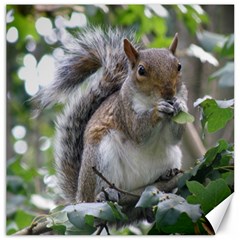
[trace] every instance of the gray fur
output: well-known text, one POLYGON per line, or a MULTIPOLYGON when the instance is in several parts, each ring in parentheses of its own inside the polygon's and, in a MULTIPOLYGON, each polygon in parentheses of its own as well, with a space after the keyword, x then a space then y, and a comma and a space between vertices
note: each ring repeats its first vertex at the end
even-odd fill
POLYGON ((123 49, 123 39, 127 37, 133 42, 133 37, 131 33, 124 32, 117 29, 116 30, 108 29, 106 32, 99 28, 88 28, 81 33, 76 38, 72 37, 64 48, 65 54, 64 58, 58 62, 54 81, 47 87, 40 90, 39 93, 31 100, 35 103, 37 110, 37 114, 44 108, 51 104, 59 102, 65 103, 65 107, 63 112, 57 119, 56 124, 55 155, 56 167, 58 179, 58 183, 66 199, 70 202, 74 202, 76 197, 78 177, 81 165, 81 161, 83 149, 83 136, 86 125, 94 112, 106 98, 116 91, 119 90, 128 73, 128 65, 126 56, 123 49))

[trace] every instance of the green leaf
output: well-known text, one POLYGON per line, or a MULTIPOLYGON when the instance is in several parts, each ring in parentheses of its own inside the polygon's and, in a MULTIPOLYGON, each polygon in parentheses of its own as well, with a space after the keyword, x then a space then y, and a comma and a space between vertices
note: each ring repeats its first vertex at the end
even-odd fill
POLYGON ((127 220, 127 216, 126 215, 122 213, 121 208, 117 203, 109 202, 107 202, 108 204, 111 208, 113 214, 115 218, 115 219, 122 220, 127 220))
POLYGON ((191 124, 194 120, 194 116, 193 116, 190 114, 186 112, 182 111, 180 112, 175 116, 171 119, 174 121, 179 124, 184 124, 190 122, 191 124))
POLYGON ((219 64, 218 60, 210 53, 209 53, 205 51, 200 47, 194 44, 191 44, 187 50, 187 55, 196 57, 197 58, 203 63, 207 62, 213 65, 214 66, 218 66, 219 64))
MULTIPOLYGON (((195 230, 195 226, 197 225, 199 226, 198 222, 194 223, 192 221, 188 216, 186 213, 181 213, 176 223, 172 225, 162 225, 160 231, 164 232, 166 234, 182 234, 186 235, 186 234, 190 235, 199 234, 199 232, 196 233, 195 230)), ((201 234, 205 234, 204 230, 203 232, 202 230, 201 234)), ((199 230, 199 227, 198 228, 199 230)))
POLYGON ((52 209, 51 209, 50 213, 53 214, 53 213, 57 213, 63 210, 65 207, 64 205, 60 205, 56 207, 52 209))
POLYGON ((228 144, 226 140, 222 139, 221 138, 218 142, 218 144, 214 147, 211 148, 205 153, 204 158, 205 161, 204 162, 205 165, 208 166, 214 161, 217 155, 218 154, 228 149, 228 144))
POLYGON ((67 215, 68 218, 71 223, 76 227, 80 229, 84 229, 86 227, 85 218, 86 215, 81 214, 79 211, 71 211, 73 212, 68 212, 67 215))
POLYGON ((14 214, 18 211, 21 206, 23 206, 27 199, 27 197, 19 194, 12 194, 11 197, 8 197, 8 200, 6 204, 6 213, 8 217, 14 214))
POLYGON ((163 235, 164 233, 162 230, 157 228, 156 224, 155 222, 150 230, 149 229, 148 235, 163 235))
POLYGON ((227 39, 222 49, 221 50, 221 55, 229 58, 234 58, 234 34, 231 34, 227 39))
POLYGON ((16 212, 15 221, 18 226, 20 230, 21 229, 30 225, 31 225, 32 221, 33 221, 34 215, 31 214, 23 210, 19 210, 16 212))
POLYGON ((222 174, 222 178, 224 179, 226 183, 229 187, 233 187, 234 185, 234 172, 232 171, 228 172, 226 172, 222 174))
POLYGON ((202 216, 202 212, 200 208, 200 205, 196 205, 190 204, 183 198, 177 195, 173 194, 164 194, 165 196, 161 198, 158 204, 158 206, 156 214, 156 225, 158 229, 167 232, 177 233, 178 232, 184 232, 189 230, 185 229, 179 229, 179 227, 182 228, 182 227, 187 221, 187 225, 192 227, 193 229, 193 224, 197 222, 200 218, 202 216))
POLYGON ((31 167, 25 164, 22 158, 23 157, 14 157, 16 158, 12 158, 8 163, 7 168, 8 175, 18 176, 22 178, 23 180, 27 182, 31 182, 33 178, 34 177, 39 175, 34 167, 31 167))
POLYGON ((24 182, 22 178, 18 176, 7 176, 6 181, 7 179, 7 190, 13 193, 18 193, 22 190, 24 190, 24 182))
POLYGON ((156 187, 152 186, 148 186, 141 195, 141 196, 136 206, 137 207, 147 208, 157 204, 159 201, 160 197, 164 196, 163 195, 163 193, 159 191, 156 187))
POLYGON ((66 226, 64 225, 54 225, 50 228, 57 234, 60 235, 64 235, 66 231, 66 226))
POLYGON ((223 139, 218 141, 217 145, 211 148, 207 151, 203 157, 203 159, 197 162, 196 166, 184 172, 184 173, 180 178, 178 182, 178 194, 186 198, 190 193, 185 183, 190 180, 195 180, 202 183, 210 180, 215 180, 218 178, 223 178, 228 185, 232 187, 231 183, 233 182, 233 174, 226 175, 222 175, 222 173, 227 172, 233 172, 234 165, 232 165, 233 157, 233 146, 223 139))
POLYGON ((226 37, 223 35, 216 33, 203 30, 197 32, 197 37, 201 45, 206 51, 211 52, 217 47, 215 46, 223 46, 226 40, 226 37))
POLYGON ((227 62, 224 66, 212 74, 209 78, 209 80, 218 79, 219 79, 219 85, 223 87, 233 87, 234 85, 234 62, 230 61, 231 62, 227 62))
POLYGON ((9 223, 8 224, 6 229, 7 235, 11 235, 18 231, 19 229, 19 228, 15 222, 13 221, 12 221, 9 223))
POLYGON ((178 218, 180 214, 185 213, 191 218, 193 222, 195 222, 200 218, 202 214, 200 208, 200 206, 198 205, 189 204, 184 198, 175 194, 164 194, 164 195, 160 200, 158 204, 158 208, 157 210, 156 217, 157 223, 161 224, 172 225, 176 223, 178 218))
POLYGON ((48 223, 47 227, 52 227, 54 225, 61 225, 65 223, 67 221, 68 221, 67 213, 63 211, 59 211, 59 212, 54 211, 54 213, 53 213, 47 218, 49 223, 48 223))
POLYGON ((74 205, 70 205, 64 208, 63 211, 67 213, 67 216, 71 224, 73 224, 77 229, 82 230, 83 230, 89 234, 93 233, 96 229, 93 224, 94 224, 94 218, 110 222, 115 222, 119 220, 123 220, 123 222, 126 218, 125 215, 121 212, 120 208, 121 207, 116 204, 106 202, 102 202, 100 203, 81 203, 74 205))
POLYGON ((180 196, 173 194, 168 193, 168 194, 161 192, 156 188, 152 186, 148 186, 142 194, 136 206, 136 207, 140 207, 147 208, 157 205, 156 217, 155 218, 156 222, 156 226, 152 228, 149 234, 166 233, 173 233, 180 232, 184 233, 188 232, 190 228, 192 234, 194 230, 193 223, 197 222, 200 217, 201 217, 202 213, 200 209, 200 205, 193 205, 188 203, 185 199, 180 196), (188 225, 184 225, 189 227, 183 229, 182 227, 178 228, 178 226, 182 226, 184 222, 188 222, 188 225))
POLYGON ((231 107, 225 108, 219 107, 218 103, 213 99, 206 99, 202 98, 204 99, 198 99, 194 104, 195 107, 199 105, 203 108, 203 113, 201 119, 203 127, 203 128, 206 126, 209 133, 212 133, 224 128, 228 121, 230 121, 233 117, 233 110, 231 107))
POLYGON ((76 229, 76 233, 77 231, 77 230, 69 221, 67 215, 67 213, 63 211, 57 211, 62 209, 62 207, 61 205, 59 210, 59 207, 58 207, 53 210, 52 209, 51 215, 48 216, 47 219, 48 222, 47 227, 53 229, 53 231, 57 234, 62 234, 60 235, 67 234, 67 233, 69 229, 76 229))
POLYGON ((225 181, 222 179, 217 179, 219 180, 211 181, 205 188, 203 185, 196 181, 191 181, 187 182, 187 186, 192 195, 188 196, 187 199, 188 202, 194 204, 200 204, 203 211, 206 215, 208 213, 215 207, 231 194, 231 192, 225 181))
POLYGON ((96 227, 93 226, 94 221, 94 217, 89 215, 83 215, 79 212, 78 211, 74 211, 67 214, 69 220, 77 229, 84 230, 84 234, 91 234, 96 231, 96 227))
POLYGON ((62 210, 62 206, 55 208, 47 218, 48 223, 47 226, 48 227, 52 229, 57 234, 73 235, 90 234, 93 232, 91 231, 90 233, 89 230, 86 225, 85 232, 84 230, 80 230, 73 225, 69 220, 67 214, 67 212, 62 210))

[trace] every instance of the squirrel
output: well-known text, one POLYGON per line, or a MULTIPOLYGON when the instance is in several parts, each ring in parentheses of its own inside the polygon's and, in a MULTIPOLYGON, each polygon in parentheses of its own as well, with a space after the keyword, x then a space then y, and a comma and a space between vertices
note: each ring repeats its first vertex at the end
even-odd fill
POLYGON ((184 129, 184 125, 174 122, 171 118, 181 111, 187 111, 187 90, 181 79, 181 63, 175 55, 178 42, 178 34, 175 35, 169 48, 158 48, 146 49, 136 43, 132 33, 127 33, 118 29, 88 28, 70 39, 64 48, 65 55, 58 63, 55 79, 46 88, 42 88, 33 99, 37 104, 40 111, 49 105, 59 102, 65 105, 62 113, 57 117, 56 126, 55 149, 55 158, 58 183, 68 204, 82 201, 93 202, 98 194, 107 184, 93 172, 93 165, 111 182, 120 188, 130 192, 139 188, 153 183, 170 169, 180 169, 182 155, 179 145, 184 129))

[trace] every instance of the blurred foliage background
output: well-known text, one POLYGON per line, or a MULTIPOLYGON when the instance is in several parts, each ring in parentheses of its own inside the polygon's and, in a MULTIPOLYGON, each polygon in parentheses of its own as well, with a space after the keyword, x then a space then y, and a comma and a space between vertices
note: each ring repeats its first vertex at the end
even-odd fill
MULTIPOLYGON (((207 134, 204 139, 200 138, 202 134, 200 124, 198 109, 193 107, 193 103, 199 98, 209 95, 218 100, 232 99, 234 94, 234 5, 100 5, 7 5, 6 9, 7 73, 6 85, 7 111, 7 195, 7 234, 12 233, 30 224, 35 216, 46 213, 59 202, 59 198, 54 179, 54 164, 52 144, 53 140, 55 112, 47 109, 38 119, 31 119, 32 106, 29 99, 43 86, 49 83, 54 78, 54 61, 64 54, 60 46, 64 45, 67 35, 79 31, 89 25, 109 26, 133 29, 136 33, 136 38, 148 47, 168 47, 175 33, 179 33, 179 44, 177 53, 183 66, 182 77, 189 91, 189 100, 188 104, 190 113, 194 115, 196 120, 191 128, 197 136, 198 140, 194 143, 188 140, 186 135, 183 143, 185 168, 189 168, 199 155, 199 151, 194 150, 196 146, 202 149, 214 145, 219 138, 224 138, 233 143, 234 135, 233 121, 227 124, 225 128, 212 134, 207 134)), ((137 233, 138 229, 128 228, 129 233, 137 233)))

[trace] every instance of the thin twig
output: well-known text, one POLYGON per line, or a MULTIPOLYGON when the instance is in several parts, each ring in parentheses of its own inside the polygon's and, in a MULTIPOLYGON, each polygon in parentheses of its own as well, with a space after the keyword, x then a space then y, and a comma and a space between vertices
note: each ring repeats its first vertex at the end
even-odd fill
POLYGON ((107 178, 102 175, 102 173, 101 173, 97 170, 95 166, 91 168, 93 169, 93 170, 95 174, 96 174, 106 182, 110 187, 111 188, 112 188, 123 194, 124 194, 138 198, 141 196, 139 195, 137 195, 123 190, 115 186, 115 184, 110 182, 107 178))
POLYGON ((105 229, 107 233, 107 235, 110 235, 109 229, 106 223, 105 228, 105 229))
POLYGON ((96 233, 96 235, 100 235, 105 226, 105 224, 100 224, 98 227, 98 229, 96 233))

